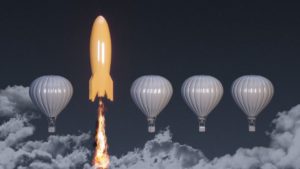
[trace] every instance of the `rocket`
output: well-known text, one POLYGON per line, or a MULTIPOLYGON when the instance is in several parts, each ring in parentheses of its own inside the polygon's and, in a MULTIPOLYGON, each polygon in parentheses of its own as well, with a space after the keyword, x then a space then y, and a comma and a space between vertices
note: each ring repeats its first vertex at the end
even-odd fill
POLYGON ((89 81, 89 98, 93 103, 97 97, 106 97, 113 102, 113 81, 110 75, 111 59, 111 55, 112 51, 111 46, 111 41, 109 27, 107 22, 103 16, 98 16, 94 21, 91 33, 90 42, 90 60, 92 75, 89 81))

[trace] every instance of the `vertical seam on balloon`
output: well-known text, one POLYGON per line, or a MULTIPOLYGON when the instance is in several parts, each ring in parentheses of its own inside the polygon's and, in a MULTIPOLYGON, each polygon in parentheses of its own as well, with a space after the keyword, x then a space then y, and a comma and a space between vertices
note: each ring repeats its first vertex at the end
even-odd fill
MULTIPOLYGON (((255 97, 255 103, 252 109, 253 109, 253 112, 254 116, 257 116, 258 112, 258 105, 261 95, 258 93, 257 97, 255 97)), ((262 84, 260 82, 256 80, 258 78, 256 76, 252 78, 253 83, 252 81, 252 83, 255 85, 253 85, 254 87, 254 91, 257 90, 257 84, 260 85, 262 84)), ((256 93, 253 94, 256 95, 256 93)))
POLYGON ((159 99, 158 108, 157 106, 158 110, 156 111, 161 112, 163 110, 166 105, 166 100, 169 93, 168 89, 166 85, 168 84, 165 83, 165 79, 162 78, 164 77, 158 79, 159 81, 159 87, 157 88, 161 89, 161 92, 163 93, 163 91, 167 92, 165 94, 160 94, 157 96, 161 99, 159 99))
POLYGON ((187 101, 188 102, 186 102, 190 110, 191 108, 192 112, 198 116, 196 112, 194 112, 194 109, 192 105, 191 97, 190 88, 191 82, 190 82, 192 79, 189 80, 189 78, 186 83, 185 90, 185 94, 187 101))
MULTIPOLYGON (((54 98, 55 104, 52 105, 56 105, 53 111, 54 111, 55 115, 55 117, 57 117, 59 113, 58 113, 60 105, 61 103, 62 105, 62 98, 57 95, 59 94, 54 92, 54 96, 56 96, 51 98, 54 98), (59 103, 56 102, 58 101, 59 103)), ((60 80, 58 80, 58 78, 60 79, 60 76, 53 76, 52 79, 52 86, 54 90, 56 90, 60 87, 57 86, 61 86, 61 84, 57 85, 58 81, 60 84, 60 80), (56 82, 54 79, 55 78, 57 78, 57 80, 56 82)))
POLYGON ((143 106, 145 109, 144 110, 146 114, 147 117, 151 117, 151 115, 148 110, 147 106, 145 102, 148 102, 146 100, 146 96, 145 96, 147 92, 146 87, 147 87, 146 84, 147 84, 146 81, 146 77, 143 77, 142 83, 140 84, 142 89, 145 89, 145 93, 142 92, 141 95, 141 101, 143 102, 141 102, 143 106))
POLYGON ((208 79, 209 77, 208 86, 209 86, 208 89, 208 93, 207 93, 209 96, 209 100, 208 104, 209 103, 207 107, 206 108, 206 112, 205 116, 209 116, 207 115, 213 110, 212 106, 213 108, 214 95, 212 95, 210 89, 211 91, 211 87, 212 89, 214 84, 213 83, 214 78, 213 80, 212 77, 209 76, 208 79))
MULTIPOLYGON (((253 94, 254 93, 247 92, 248 103, 250 103, 251 100, 251 103, 251 104, 248 104, 250 112, 251 112, 252 117, 255 116, 255 111, 254 113, 255 108, 255 104, 253 103, 252 103, 253 101, 251 97, 252 97, 253 94)), ((247 79, 249 79, 249 83, 248 83, 251 88, 252 92, 253 92, 254 86, 254 81, 255 83, 254 78, 256 77, 251 76, 247 79)))
POLYGON ((199 94, 197 91, 198 89, 202 87, 202 82, 201 84, 202 77, 200 76, 194 76, 192 82, 190 83, 194 86, 192 86, 192 90, 194 90, 194 92, 192 92, 192 96, 191 101, 192 99, 194 110, 192 111, 195 111, 197 115, 197 116, 201 116, 202 111, 201 100, 201 89, 199 94))
POLYGON ((214 90, 213 95, 213 99, 212 103, 213 103, 212 107, 210 111, 212 112, 215 108, 217 105, 219 101, 218 102, 219 94, 220 90, 219 92, 220 86, 218 84, 218 80, 215 78, 213 78, 213 85, 212 83, 213 88, 212 89, 214 90))
POLYGON ((166 94, 164 98, 164 102, 163 107, 161 111, 167 106, 169 102, 171 97, 171 92, 172 94, 171 90, 171 86, 170 83, 167 79, 163 78, 165 79, 162 79, 164 84, 164 88, 166 89, 166 94))
POLYGON ((246 83, 245 83, 247 90, 245 99, 247 104, 246 103, 247 110, 249 113, 249 115, 250 113, 252 117, 253 116, 253 112, 251 110, 251 106, 249 104, 249 87, 251 87, 251 89, 252 89, 250 81, 250 77, 247 77, 246 79, 246 83))
POLYGON ((199 114, 197 112, 198 108, 196 102, 196 94, 195 90, 197 82, 197 78, 194 77, 192 80, 191 85, 192 90, 194 90, 194 92, 192 92, 191 99, 194 111, 195 110, 196 110, 196 114, 199 114))
POLYGON ((205 92, 207 86, 204 85, 207 85, 205 81, 203 76, 200 76, 199 81, 201 82, 199 82, 201 85, 201 90, 199 94, 200 98, 200 102, 199 100, 200 105, 199 105, 201 117, 205 117, 206 113, 206 111, 208 104, 206 101, 206 99, 204 99, 205 95, 206 90, 205 92))
POLYGON ((147 92, 147 98, 148 102, 150 102, 147 107, 148 107, 148 111, 150 112, 152 117, 154 117, 157 115, 153 112, 152 108, 153 104, 152 96, 153 92, 153 88, 152 88, 154 83, 153 82, 153 78, 151 75, 149 79, 150 82, 146 84, 149 86, 146 88, 150 89, 149 92, 148 94, 147 92))
POLYGON ((63 111, 63 110, 67 105, 68 101, 67 96, 68 91, 69 93, 69 88, 68 90, 69 85, 67 84, 66 79, 63 79, 59 82, 63 84, 60 84, 61 87, 62 85, 62 89, 67 91, 65 93, 63 90, 62 94, 63 92, 63 96, 61 102, 60 100, 61 104, 59 108, 58 110, 57 108, 56 114, 57 112, 56 116, 58 116, 61 111, 63 111))
POLYGON ((265 105, 266 104, 263 109, 270 103, 272 96, 272 92, 273 94, 272 89, 272 84, 269 80, 265 78, 265 86, 267 94, 266 92, 267 96, 266 101, 265 105))
POLYGON ((47 88, 51 87, 50 91, 51 91, 47 98, 48 98, 48 101, 47 101, 49 104, 49 109, 53 116, 54 115, 56 118, 56 113, 53 108, 55 107, 52 105, 56 105, 54 103, 53 94, 55 97, 55 91, 54 93, 53 89, 55 90, 54 86, 53 85, 53 80, 54 82, 53 78, 55 77, 52 76, 50 77, 49 78, 49 82, 48 84, 47 82, 48 86, 47 88))
POLYGON ((155 116, 159 115, 156 113, 158 113, 157 110, 158 112, 156 105, 157 107, 156 101, 157 103, 156 97, 153 96, 155 96, 154 93, 156 86, 154 85, 157 85, 156 80, 155 81, 156 77, 154 74, 152 77, 152 91, 150 97, 151 95, 151 104, 152 102, 150 109, 151 107, 151 111, 154 112, 155 116))
POLYGON ((143 91, 141 89, 143 81, 140 79, 144 78, 142 77, 138 79, 137 80, 137 84, 136 88, 139 90, 136 94, 138 101, 135 102, 138 103, 140 109, 144 115, 148 117, 148 115, 146 109, 143 104, 142 93, 143 91))
POLYGON ((42 88, 46 88, 46 92, 44 96, 45 96, 45 103, 44 101, 46 109, 48 114, 49 114, 49 117, 52 117, 52 115, 49 108, 48 99, 48 85, 49 77, 46 77, 46 80, 43 84, 46 86, 42 88))
POLYGON ((238 91, 239 97, 240 99, 237 100, 241 103, 242 107, 241 106, 242 110, 243 112, 244 110, 244 113, 248 116, 247 108, 245 104, 245 101, 243 95, 244 94, 243 91, 244 93, 243 88, 243 83, 245 83, 245 81, 243 81, 247 78, 244 77, 241 79, 240 80, 238 88, 239 92, 238 91))
POLYGON ((237 100, 238 105, 243 112, 248 116, 247 110, 244 102, 245 101, 243 97, 243 87, 242 83, 245 83, 241 81, 245 80, 245 77, 241 77, 240 79, 239 77, 237 84, 237 88, 238 92, 237 93, 237 97, 236 102, 237 100))
POLYGON ((260 85, 260 89, 262 89, 262 92, 258 95, 260 95, 260 99, 258 103, 256 112, 257 114, 255 115, 257 115, 263 110, 266 99, 266 95, 265 90, 266 86, 265 82, 263 78, 261 78, 260 85))
POLYGON ((42 102, 38 102, 39 106, 41 112, 48 117, 49 117, 49 114, 48 114, 46 109, 43 103, 43 97, 42 99, 43 89, 42 91, 43 84, 41 80, 41 78, 39 78, 38 84, 37 88, 38 87, 39 92, 38 92, 37 96, 41 101, 42 102))

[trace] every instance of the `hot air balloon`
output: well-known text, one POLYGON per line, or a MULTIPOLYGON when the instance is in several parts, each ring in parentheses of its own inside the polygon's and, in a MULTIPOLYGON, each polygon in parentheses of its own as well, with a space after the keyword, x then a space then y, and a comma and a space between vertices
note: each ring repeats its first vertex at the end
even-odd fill
POLYGON ((31 99, 33 102, 39 109, 42 112, 48 117, 49 121, 48 132, 52 133, 55 132, 55 122, 57 117, 65 107, 66 107, 70 100, 72 96, 73 92, 73 88, 71 83, 65 78, 61 76, 55 75, 45 75, 47 76, 42 76, 36 79, 31 83, 29 92, 31 99))
POLYGON ((189 107, 197 116, 199 120, 199 132, 204 132, 206 131, 205 124, 207 117, 211 111, 215 108, 221 99, 223 95, 223 88, 221 82, 217 79, 211 76, 207 75, 195 75, 185 80, 182 86, 181 91, 182 96, 186 103, 189 107))
POLYGON ((148 132, 152 133, 155 132, 155 120, 161 111, 165 108, 169 101, 172 95, 173 91, 171 83, 165 78, 161 76, 155 75, 146 75, 140 77, 134 81, 131 87, 131 96, 136 105, 137 105, 142 112, 146 115, 148 122, 148 132))
POLYGON ((268 105, 272 98, 274 93, 274 89, 272 84, 269 80, 264 77, 257 75, 246 75, 236 79, 232 85, 232 95, 236 103, 243 111, 248 117, 249 127, 249 131, 251 132, 255 132, 255 122, 256 118, 263 109, 268 105))

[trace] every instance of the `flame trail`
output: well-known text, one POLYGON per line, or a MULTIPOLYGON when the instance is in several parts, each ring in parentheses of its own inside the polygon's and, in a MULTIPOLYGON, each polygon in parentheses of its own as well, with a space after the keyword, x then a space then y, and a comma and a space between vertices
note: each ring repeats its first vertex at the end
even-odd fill
POLYGON ((109 157, 108 150, 107 138, 105 132, 105 123, 104 108, 104 104, 100 98, 98 108, 98 124, 96 134, 96 138, 95 136, 96 142, 96 149, 94 153, 94 157, 93 162, 94 168, 101 169, 107 169, 109 165, 110 161, 109 157))

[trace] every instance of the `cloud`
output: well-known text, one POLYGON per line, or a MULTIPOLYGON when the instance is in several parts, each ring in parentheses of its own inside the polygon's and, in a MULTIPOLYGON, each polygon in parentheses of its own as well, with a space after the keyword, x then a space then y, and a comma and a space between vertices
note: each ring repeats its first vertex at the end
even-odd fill
POLYGON ((17 86, 8 86, 8 87, 2 90, 0 90, 0 117, 11 117, 22 112, 22 113, 26 113, 34 111, 35 109, 34 105, 33 105, 29 96, 29 87, 17 86))
POLYGON ((31 118, 26 113, 33 111, 34 107, 30 100, 28 92, 28 87, 16 86, 12 86, 0 91, 0 117, 12 117, 0 125, 0 169, 66 169, 89 168, 90 150, 84 145, 90 138, 90 134, 84 133, 76 136, 72 135, 59 136, 55 135, 49 136, 47 140, 43 141, 42 140, 36 141, 28 140, 34 133, 35 127, 30 122, 31 118))
POLYGON ((34 127, 28 122, 26 118, 22 117, 15 117, 4 123, 0 127, 0 168, 9 169, 19 168, 42 169, 61 169, 82 168, 89 160, 90 155, 90 151, 84 145, 85 142, 90 139, 90 134, 83 133, 77 136, 70 135, 62 136, 57 136, 55 135, 47 137, 49 138, 45 141, 32 141, 28 140, 28 137, 32 136, 34 132, 34 127))
POLYGON ((23 168, 38 169, 61 169, 82 168, 89 160, 90 155, 90 151, 84 145, 85 142, 90 139, 90 134, 83 133, 77 136, 70 135, 62 136, 57 136, 55 135, 47 137, 49 138, 45 141, 32 141, 28 140, 28 137, 32 136, 34 132, 34 126, 27 122, 27 120, 22 117, 15 117, 17 118, 12 118, 8 121, 0 126, 0 166, 5 169, 23 168))
POLYGON ((172 169, 183 168, 189 168, 194 166, 200 162, 198 161, 207 161, 206 157, 204 156, 202 152, 191 147, 186 145, 181 145, 172 141, 171 133, 168 128, 166 130, 156 135, 154 139, 146 143, 143 149, 136 149, 135 151, 127 153, 127 154, 120 158, 114 157, 111 158, 111 168, 125 169, 129 168, 132 169, 141 169, 139 168, 148 169, 163 169, 168 168, 172 169))
POLYGON ((274 128, 270 134, 271 140, 270 147, 239 148, 233 155, 227 155, 209 160, 204 156, 202 152, 187 145, 182 145, 172 141, 172 137, 169 129, 166 130, 160 133, 152 140, 148 141, 142 149, 135 149, 134 151, 130 152, 119 158, 115 157, 116 156, 111 157, 111 169, 141 169, 139 168, 148 169, 186 169, 184 168, 193 169, 254 169, 258 168, 263 169, 300 169, 300 104, 289 111, 278 113, 277 118, 273 120, 274 128))

